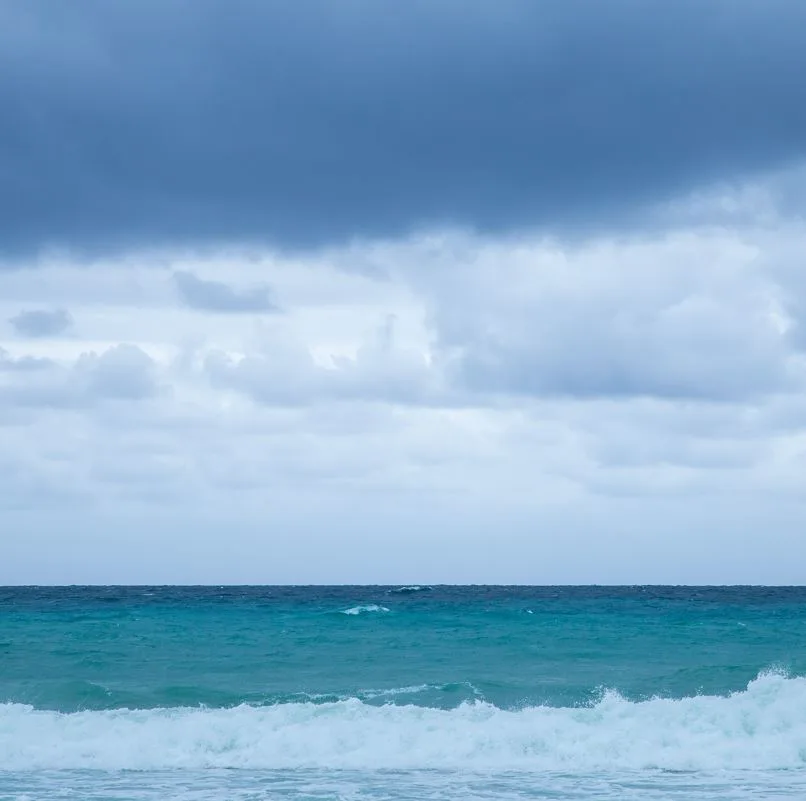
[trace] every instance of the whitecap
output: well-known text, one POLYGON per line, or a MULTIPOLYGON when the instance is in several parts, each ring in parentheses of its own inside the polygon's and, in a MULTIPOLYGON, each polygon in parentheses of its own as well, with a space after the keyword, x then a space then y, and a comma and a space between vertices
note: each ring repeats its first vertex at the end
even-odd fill
POLYGON ((404 586, 396 588, 390 590, 391 593, 404 594, 412 594, 414 593, 431 591, 433 587, 425 585, 411 585, 409 586, 404 586))
POLYGON ((370 604, 368 605, 362 605, 353 607, 342 611, 342 614, 354 616, 366 613, 386 613, 390 611, 388 608, 375 604, 370 604))

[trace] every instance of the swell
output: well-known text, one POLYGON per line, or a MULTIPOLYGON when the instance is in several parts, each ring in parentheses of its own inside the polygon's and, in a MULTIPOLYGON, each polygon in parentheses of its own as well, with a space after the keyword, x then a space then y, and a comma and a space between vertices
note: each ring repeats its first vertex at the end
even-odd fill
POLYGON ((63 769, 136 769, 203 768, 486 769, 580 772, 615 769, 656 769, 691 771, 800 768, 806 766, 806 679, 763 673, 744 690, 727 696, 701 696, 632 702, 607 692, 598 703, 583 707, 528 707, 518 710, 503 710, 484 702, 466 703, 450 711, 413 705, 373 706, 356 699, 315 704, 308 701, 273 706, 214 709, 180 707, 146 710, 120 710, 60 713, 17 704, 0 705, 0 770, 63 769))

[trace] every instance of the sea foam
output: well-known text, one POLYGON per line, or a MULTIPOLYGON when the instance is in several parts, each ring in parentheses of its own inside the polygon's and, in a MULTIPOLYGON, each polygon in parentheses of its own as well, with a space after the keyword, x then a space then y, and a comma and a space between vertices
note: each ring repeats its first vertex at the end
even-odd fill
POLYGON ((386 613, 390 611, 388 608, 375 604, 365 605, 355 606, 345 610, 341 613, 353 616, 368 613, 386 613))
POLYGON ((408 585, 390 589, 389 592, 393 594, 411 594, 431 591, 432 587, 428 585, 408 585))
POLYGON ((325 704, 295 703, 261 707, 242 706, 223 709, 184 708, 60 713, 18 704, 0 704, 0 770, 80 768, 85 769, 252 768, 439 769, 571 771, 654 769, 679 770, 768 769, 796 768, 806 766, 806 679, 765 673, 749 684, 745 691, 726 696, 704 696, 631 702, 608 692, 593 706, 574 708, 531 707, 506 711, 485 703, 469 703, 449 711, 417 706, 370 706, 355 699, 325 704))

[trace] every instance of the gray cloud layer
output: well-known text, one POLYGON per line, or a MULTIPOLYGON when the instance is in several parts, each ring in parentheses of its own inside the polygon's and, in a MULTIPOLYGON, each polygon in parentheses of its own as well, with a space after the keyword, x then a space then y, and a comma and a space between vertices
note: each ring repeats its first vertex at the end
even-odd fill
POLYGON ((56 309, 54 310, 25 310, 16 315, 9 320, 18 335, 31 338, 43 338, 57 336, 64 333, 73 323, 72 317, 66 309, 56 309))
POLYGON ((239 291, 222 282, 201 279, 189 272, 177 271, 174 275, 175 284, 184 303, 189 307, 204 311, 242 313, 267 312, 279 310, 272 300, 270 288, 262 286, 239 291))
POLYGON ((804 97, 806 5, 785 0, 681 0, 661 2, 570 0, 479 0, 391 3, 354 0, 291 2, 143 0, 128 4, 31 0, 3 4, 0 14, 0 182, 0 250, 19 253, 55 243, 87 248, 228 239, 270 240, 285 245, 309 245, 346 237, 400 232, 421 224, 458 223, 493 229, 523 225, 585 225, 623 215, 640 204, 703 184, 790 162, 806 155, 806 103, 804 97))

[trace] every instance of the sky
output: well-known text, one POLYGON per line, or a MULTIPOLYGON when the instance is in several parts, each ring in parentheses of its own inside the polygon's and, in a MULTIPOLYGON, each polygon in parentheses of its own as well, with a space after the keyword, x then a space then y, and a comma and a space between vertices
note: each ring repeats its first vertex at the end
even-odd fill
POLYGON ((75 0, 10 0, 0 5, 0 583, 276 583, 801 584, 806 578, 806 50, 806 5, 788 0, 407 0, 227 0, 75 0))

